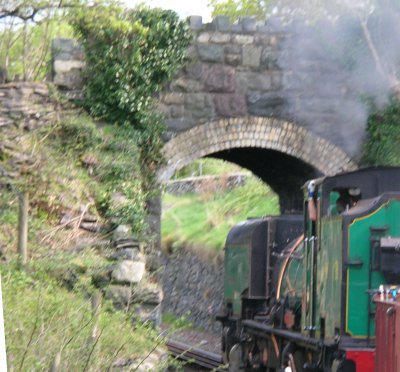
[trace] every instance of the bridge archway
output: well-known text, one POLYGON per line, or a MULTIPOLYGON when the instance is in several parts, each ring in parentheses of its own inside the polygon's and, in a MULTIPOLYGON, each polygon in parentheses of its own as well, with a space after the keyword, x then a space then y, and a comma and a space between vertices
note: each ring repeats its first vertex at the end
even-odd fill
POLYGON ((292 122, 268 117, 245 116, 241 117, 216 120, 193 128, 171 139, 165 146, 163 150, 167 163, 159 172, 159 180, 163 182, 168 180, 175 172, 199 158, 206 157, 214 157, 230 161, 250 170, 268 184, 280 197, 281 212, 301 209, 301 197, 300 186, 308 179, 323 175, 330 175, 343 171, 353 170, 357 168, 357 164, 341 149, 323 138, 292 122))

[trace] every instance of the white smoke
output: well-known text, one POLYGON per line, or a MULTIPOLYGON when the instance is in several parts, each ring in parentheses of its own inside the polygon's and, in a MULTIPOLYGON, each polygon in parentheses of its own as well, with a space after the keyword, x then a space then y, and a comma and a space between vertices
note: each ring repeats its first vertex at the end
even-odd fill
POLYGON ((392 8, 375 7, 372 2, 348 0, 339 0, 335 4, 346 10, 343 15, 336 14, 330 17, 319 17, 317 22, 311 24, 310 19, 293 21, 285 27, 287 34, 281 46, 280 66, 285 71, 289 71, 288 76, 284 81, 285 99, 294 117, 315 132, 328 135, 332 141, 341 146, 352 156, 358 156, 371 104, 382 109, 388 102, 399 81, 400 63, 400 14, 392 8))

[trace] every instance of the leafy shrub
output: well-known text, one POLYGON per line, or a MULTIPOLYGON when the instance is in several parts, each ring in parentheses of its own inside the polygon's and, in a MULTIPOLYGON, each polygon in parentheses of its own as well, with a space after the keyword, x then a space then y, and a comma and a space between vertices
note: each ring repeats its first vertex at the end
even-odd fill
POLYGON ((186 50, 191 38, 187 25, 179 20, 177 14, 172 11, 142 8, 136 9, 124 9, 115 5, 111 6, 99 6, 83 11, 75 12, 73 26, 85 50, 86 60, 85 81, 84 85, 85 105, 95 117, 101 118, 111 124, 117 124, 120 128, 128 125, 136 129, 130 134, 138 145, 143 186, 146 190, 154 187, 154 173, 162 158, 161 154, 163 125, 160 116, 153 112, 153 97, 184 62, 186 50))
POLYGON ((385 165, 396 166, 400 165, 400 103, 393 99, 390 104, 383 110, 377 110, 369 116, 367 127, 367 138, 366 138, 363 150, 363 163, 367 165, 385 165))
POLYGON ((58 129, 56 133, 60 141, 60 145, 68 149, 81 153, 93 148, 101 142, 99 131, 93 121, 88 117, 84 115, 77 115, 75 116, 71 116, 66 118, 60 122, 58 129))
POLYGON ((105 303, 100 311, 99 320, 100 335, 97 344, 90 342, 94 325, 90 301, 77 292, 69 292, 43 273, 39 275, 32 267, 28 272, 20 270, 14 265, 9 266, 1 265, 7 354, 9 369, 26 370, 48 371, 55 355, 61 351, 61 362, 62 370, 105 370, 120 358, 128 360, 136 357, 141 361, 141 355, 145 355, 156 343, 156 334, 153 330, 143 325, 137 325, 134 330, 126 313, 110 311, 112 305, 105 303))

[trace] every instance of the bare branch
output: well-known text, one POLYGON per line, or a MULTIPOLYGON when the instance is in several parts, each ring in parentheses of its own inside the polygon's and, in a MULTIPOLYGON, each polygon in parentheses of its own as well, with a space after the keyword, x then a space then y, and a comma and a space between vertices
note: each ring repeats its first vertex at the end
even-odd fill
POLYGON ((370 32, 368 28, 366 19, 360 19, 361 27, 369 49, 372 55, 376 68, 378 72, 384 80, 386 80, 393 92, 398 96, 400 95, 400 81, 396 78, 395 74, 393 74, 385 70, 385 69, 380 56, 372 39, 370 32))
POLYGON ((79 6, 73 2, 69 2, 65 3, 62 1, 57 2, 49 0, 47 3, 40 5, 35 6, 35 5, 28 6, 24 6, 23 3, 16 4, 14 8, 9 8, 4 5, 0 7, 0 19, 11 18, 17 18, 24 22, 31 21, 36 22, 35 17, 40 13, 45 10, 52 11, 56 11, 62 9, 71 8, 79 6))

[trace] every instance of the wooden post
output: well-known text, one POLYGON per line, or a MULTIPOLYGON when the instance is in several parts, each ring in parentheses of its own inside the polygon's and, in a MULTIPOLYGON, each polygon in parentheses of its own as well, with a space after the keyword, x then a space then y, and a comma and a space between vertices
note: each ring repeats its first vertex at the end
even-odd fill
POLYGON ((50 372, 58 372, 62 369, 60 369, 61 361, 61 352, 58 352, 55 356, 53 361, 51 365, 50 372))
POLYGON ((5 334, 4 325, 3 308, 2 297, 1 280, 1 276, 0 279, 0 371, 7 371, 7 360, 6 351, 5 334))
POLYGON ((29 200, 27 192, 22 192, 19 196, 19 210, 18 243, 18 251, 22 264, 25 264, 27 260, 27 249, 28 227, 28 216, 29 200))
POLYGON ((101 308, 102 296, 100 291, 96 291, 93 295, 91 299, 91 303, 93 318, 93 328, 91 338, 93 342, 95 342, 99 335, 99 323, 98 325, 100 309, 101 308))

